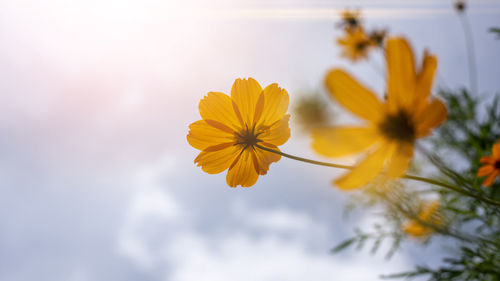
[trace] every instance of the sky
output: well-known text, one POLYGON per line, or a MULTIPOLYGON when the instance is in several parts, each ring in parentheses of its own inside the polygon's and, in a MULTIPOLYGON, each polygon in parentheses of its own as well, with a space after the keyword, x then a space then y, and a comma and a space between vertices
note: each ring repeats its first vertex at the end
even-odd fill
MULTIPOLYGON (((384 249, 372 256, 367 249, 332 255, 329 250, 352 234, 355 227, 370 228, 377 218, 367 212, 346 218, 342 214, 350 195, 331 186, 330 182, 340 171, 312 166, 286 159, 272 165, 267 176, 260 177, 254 187, 230 189, 225 183, 225 173, 209 176, 192 162, 199 152, 187 144, 188 124, 200 119, 197 102, 209 91, 229 92, 235 78, 253 77, 263 86, 276 82, 288 91, 292 105, 304 92, 323 91, 323 78, 328 69, 337 66, 346 68, 362 81, 381 93, 385 82, 372 64, 353 64, 339 58, 340 50, 333 43, 340 32, 334 28, 340 9, 362 7, 368 27, 388 27, 391 34, 408 37, 419 59, 426 48, 439 58, 438 87, 454 89, 469 85, 463 35, 458 17, 451 8, 452 1, 322 1, 289 0, 273 1, 189 1, 171 0, 31 1, 0 1, 0 280, 66 280, 70 281, 131 280, 235 280, 377 280, 378 275, 410 270, 416 264, 438 265, 446 242, 436 238, 427 249, 415 241, 408 240, 390 261, 384 260, 384 249)), ((486 29, 500 25, 500 1, 476 0, 470 2, 469 18, 473 31, 479 78, 479 94, 486 100, 499 89, 500 43, 486 29)), ((299 133, 292 115, 292 137, 281 149, 288 153, 322 159, 311 151, 309 136, 299 133)), ((382 54, 373 54, 373 64, 383 67, 382 54)))

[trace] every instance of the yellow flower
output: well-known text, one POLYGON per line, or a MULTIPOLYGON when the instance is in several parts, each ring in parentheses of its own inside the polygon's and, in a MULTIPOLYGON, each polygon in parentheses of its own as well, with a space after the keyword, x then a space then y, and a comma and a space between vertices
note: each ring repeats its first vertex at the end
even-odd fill
POLYGON ((387 42, 386 52, 387 74, 387 99, 385 103, 379 100, 373 92, 360 84, 344 71, 339 69, 333 69, 327 74, 326 85, 331 95, 342 105, 365 121, 365 125, 361 126, 335 127, 320 128, 313 131, 313 149, 320 154, 331 157, 338 157, 351 155, 367 151, 367 155, 354 169, 335 181, 336 185, 343 189, 352 189, 367 184, 381 173, 390 178, 396 178, 402 176, 405 172, 413 155, 415 141, 430 134, 432 128, 437 127, 446 119, 447 113, 445 105, 439 99, 429 98, 437 63, 437 58, 425 52, 420 70, 416 72, 413 54, 408 42, 402 38, 390 38, 387 42))
POLYGON ((491 186, 496 178, 500 173, 500 139, 493 145, 492 150, 492 157, 484 156, 480 159, 480 163, 485 164, 477 171, 477 176, 480 177, 489 176, 483 181, 482 185, 486 187, 491 186))
POLYGON ((382 47, 387 34, 387 30, 385 29, 381 29, 377 30, 374 30, 369 33, 369 38, 372 45, 378 47, 382 47))
POLYGON ((361 26, 361 22, 360 11, 358 10, 350 11, 352 10, 346 10, 342 11, 340 16, 341 18, 340 26, 343 27, 350 29, 355 29, 361 26))
POLYGON ((440 206, 438 201, 434 201, 423 204, 417 218, 419 219, 413 219, 408 222, 404 225, 404 231, 408 234, 414 237, 424 237, 430 235, 435 229, 429 226, 438 227, 442 224, 442 219, 438 212, 439 206, 440 206), (423 225, 419 222, 423 222, 429 225, 423 225))
POLYGON ((265 175, 271 163, 279 161, 281 156, 256 148, 256 144, 277 150, 277 146, 284 144, 289 139, 290 131, 288 124, 289 117, 286 113, 289 101, 288 93, 283 89, 279 88, 277 84, 271 84, 263 90, 255 79, 237 79, 232 86, 230 97, 223 93, 211 92, 200 101, 199 109, 202 120, 196 121, 189 126, 190 130, 187 139, 190 145, 201 151, 194 161, 206 172, 210 174, 216 174, 228 170, 226 181, 231 188, 240 185, 244 187, 249 187, 256 183, 259 175, 265 175))
POLYGON ((368 35, 364 32, 363 28, 360 27, 355 29, 350 29, 346 28, 345 31, 346 32, 345 37, 337 39, 337 43, 344 48, 343 49, 342 56, 347 58, 354 62, 358 61, 359 59, 363 59, 367 58, 368 52, 373 45, 368 35))

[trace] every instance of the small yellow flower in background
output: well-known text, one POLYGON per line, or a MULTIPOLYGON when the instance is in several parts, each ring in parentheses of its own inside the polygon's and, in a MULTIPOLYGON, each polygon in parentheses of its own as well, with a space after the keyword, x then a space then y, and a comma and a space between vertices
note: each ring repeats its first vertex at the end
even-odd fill
POLYGON ((354 62, 358 61, 358 60, 367 58, 369 50, 373 47, 372 41, 371 41, 369 36, 364 32, 363 28, 359 27, 360 28, 353 29, 345 28, 345 37, 337 39, 337 43, 343 48, 342 56, 349 59, 354 62))
POLYGON ((340 26, 341 27, 353 30, 359 28, 357 27, 361 27, 361 20, 360 11, 358 10, 350 11, 352 10, 343 10, 340 15, 341 19, 340 26))
POLYGON ((194 161, 206 172, 210 174, 216 174, 228 170, 226 181, 231 188, 240 185, 247 188, 255 184, 259 175, 265 175, 271 163, 279 161, 282 156, 256 148, 256 144, 277 150, 277 146, 283 145, 290 138, 290 129, 288 125, 289 117, 286 113, 289 102, 288 93, 283 89, 279 88, 277 84, 271 84, 263 90, 256 80, 250 78, 246 79, 237 79, 232 86, 230 97, 223 93, 211 92, 200 101, 199 108, 202 120, 196 121, 189 126, 190 130, 187 139, 190 145, 201 151, 194 161))
POLYGON ((492 149, 492 153, 491 157, 487 156, 483 156, 480 160, 480 163, 485 164, 478 171, 476 176, 481 177, 489 176, 483 181, 482 185, 486 187, 491 186, 496 178, 500 173, 500 139, 493 145, 492 149))
POLYGON ((404 231, 408 234, 414 237, 425 237, 429 235, 434 232, 433 228, 428 226, 439 227, 442 223, 442 219, 438 211, 440 206, 439 201, 434 201, 423 204, 419 213, 417 216, 418 220, 414 219, 411 220, 404 225, 404 231), (429 225, 423 225, 419 222, 423 222, 429 225))
POLYGON ((386 38, 387 32, 387 30, 385 29, 377 29, 379 30, 374 30, 369 33, 369 38, 372 45, 378 47, 383 47, 384 42, 386 38))
POLYGON ((387 99, 384 104, 373 92, 362 85, 344 71, 340 69, 333 69, 326 75, 326 85, 333 98, 350 111, 365 121, 365 125, 359 126, 333 127, 320 128, 313 131, 313 149, 320 154, 331 157, 342 157, 367 151, 367 155, 355 168, 334 182, 341 189, 353 189, 367 184, 381 173, 390 178, 395 178, 403 176, 413 155, 415 141, 430 134, 432 128, 439 126, 446 118, 448 112, 443 102, 435 98, 430 98, 431 89, 437 65, 437 58, 425 52, 421 68, 417 71, 415 65, 413 53, 407 41, 403 38, 389 38, 386 45, 387 81, 387 99))

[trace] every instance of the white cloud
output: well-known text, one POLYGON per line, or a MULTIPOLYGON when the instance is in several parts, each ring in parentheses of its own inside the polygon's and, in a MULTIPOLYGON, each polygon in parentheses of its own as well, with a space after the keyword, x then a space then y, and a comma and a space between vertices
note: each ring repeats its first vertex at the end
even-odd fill
POLYGON ((389 265, 379 259, 361 254, 349 259, 344 259, 330 255, 327 251, 321 252, 310 252, 303 244, 307 241, 294 242, 271 236, 256 238, 242 232, 237 232, 216 245, 201 235, 195 233, 185 234, 172 241, 169 254, 175 256, 175 269, 168 280, 180 281, 199 280, 209 281, 214 280, 255 280, 268 281, 285 280, 289 281, 298 280, 373 280, 379 273, 397 271, 406 264, 401 259, 389 265))
POLYGON ((372 256, 364 252, 359 252, 348 258, 332 255, 327 251, 333 242, 333 231, 331 222, 314 219, 307 211, 298 211, 285 206, 266 209, 254 206, 248 201, 237 201, 230 206, 230 220, 220 221, 215 217, 199 213, 197 217, 186 211, 187 207, 181 204, 156 184, 161 176, 162 169, 147 169, 147 181, 139 180, 141 187, 128 209, 124 227, 121 232, 118 246, 122 254, 144 271, 159 271, 164 280, 182 281, 199 280, 209 281, 214 280, 260 280, 264 281, 287 280, 371 280, 381 273, 399 271, 407 265, 403 256, 388 263, 382 257, 372 256), (219 229, 232 229, 227 231, 208 233, 198 228, 197 223, 203 219, 220 225, 219 229))

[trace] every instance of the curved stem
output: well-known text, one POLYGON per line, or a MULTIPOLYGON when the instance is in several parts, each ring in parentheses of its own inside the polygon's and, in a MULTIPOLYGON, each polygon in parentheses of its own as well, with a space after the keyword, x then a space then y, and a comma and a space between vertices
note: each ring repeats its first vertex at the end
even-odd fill
MULTIPOLYGON (((435 180, 427 178, 405 174, 403 177, 404 178, 427 183, 443 187, 460 193, 467 196, 472 197, 478 200, 495 206, 500 207, 500 202, 495 201, 487 198, 482 197, 473 193, 467 191, 456 186, 445 183, 435 180)), ((300 157, 292 155, 257 144, 254 144, 257 148, 289 158, 295 160, 316 165, 331 167, 336 168, 352 170, 356 167, 354 166, 337 164, 333 163, 318 161, 300 157)))
POLYGON ((331 163, 313 160, 296 156, 292 155, 276 150, 257 144, 255 144, 255 146, 263 150, 273 153, 295 160, 308 163, 317 165, 330 167, 350 170, 354 168, 354 166, 331 163))

